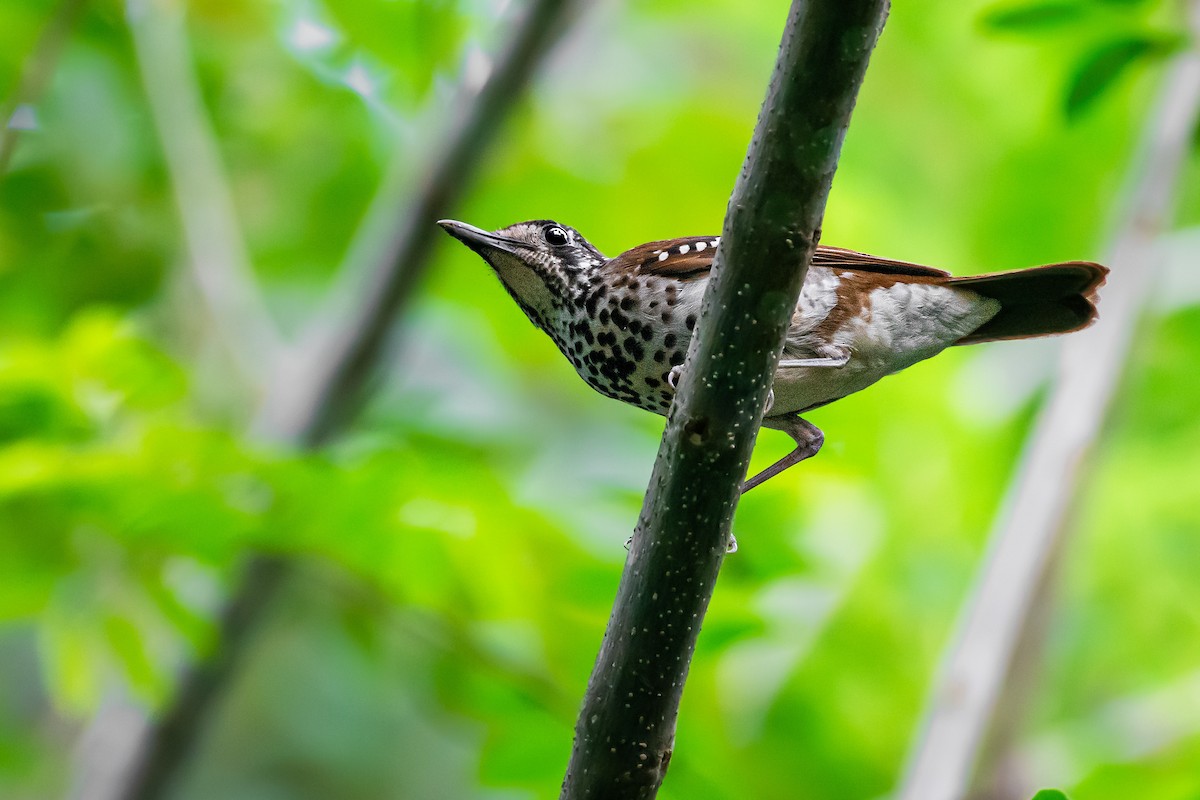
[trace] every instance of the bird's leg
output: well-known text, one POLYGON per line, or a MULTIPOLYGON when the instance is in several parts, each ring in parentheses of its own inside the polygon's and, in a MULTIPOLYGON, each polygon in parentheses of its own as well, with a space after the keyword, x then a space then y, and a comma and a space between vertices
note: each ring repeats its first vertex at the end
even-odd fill
MULTIPOLYGON (((796 413, 764 418, 762 426, 782 431, 790 435, 797 445, 792 452, 745 482, 740 490, 744 493, 800 462, 817 454, 823 445, 824 436, 820 429, 803 419, 796 413)), ((810 358, 782 358, 778 363, 778 370, 802 368, 842 368, 850 361, 851 349, 843 345, 827 344, 817 349, 818 356, 810 358)), ((773 390, 769 395, 763 416, 769 414, 773 405, 774 395, 773 390)))
MULTIPOLYGON (((797 446, 792 452, 745 482, 740 489, 744 493, 800 462, 817 454, 823 445, 824 436, 820 429, 793 413, 770 417, 775 398, 772 387, 765 402, 763 426, 785 432, 794 440, 797 446)), ((778 364, 778 369, 815 368, 841 368, 850 361, 851 351, 847 346, 830 344, 818 349, 819 356, 810 358, 782 358, 778 364)), ((682 364, 672 368, 666 378, 670 388, 675 389, 682 371, 682 364)))
POLYGON ((745 482, 741 488, 742 494, 800 462, 817 454, 823 444, 824 436, 820 429, 795 414, 791 414, 765 419, 764 426, 785 432, 794 440, 797 446, 792 452, 745 482))

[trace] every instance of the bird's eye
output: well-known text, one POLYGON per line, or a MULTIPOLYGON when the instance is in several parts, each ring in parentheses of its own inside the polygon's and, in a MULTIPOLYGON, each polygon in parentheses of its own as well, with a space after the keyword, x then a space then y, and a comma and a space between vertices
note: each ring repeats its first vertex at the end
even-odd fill
POLYGON ((570 242, 570 238, 567 233, 562 227, 555 225, 548 225, 543 230, 543 237, 547 243, 554 247, 566 245, 570 242))

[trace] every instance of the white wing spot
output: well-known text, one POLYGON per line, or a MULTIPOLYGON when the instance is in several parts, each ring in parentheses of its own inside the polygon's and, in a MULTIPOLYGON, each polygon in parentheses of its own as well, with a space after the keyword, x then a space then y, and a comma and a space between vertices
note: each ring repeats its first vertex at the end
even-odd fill
POLYGON ((701 241, 696 244, 696 252, 700 252, 706 249, 708 243, 701 241))
POLYGON ((683 255, 688 253, 690 250, 690 246, 686 244, 679 246, 678 250, 679 254, 683 255))
POLYGON ((720 239, 718 238, 713 239, 711 243, 711 246, 715 248, 718 247, 720 239))
POLYGON ((658 257, 658 261, 664 261, 669 257, 669 252, 663 250, 658 257))

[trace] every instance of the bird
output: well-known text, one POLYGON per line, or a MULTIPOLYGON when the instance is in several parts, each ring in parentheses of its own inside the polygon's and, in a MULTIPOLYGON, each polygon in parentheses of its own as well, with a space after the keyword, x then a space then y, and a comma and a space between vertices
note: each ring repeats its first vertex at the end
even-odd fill
MULTIPOLYGON (((1109 270, 1095 262, 1073 261, 958 278, 940 269, 818 244, 789 324, 782 353, 773 378, 761 426, 789 434, 796 447, 788 454, 741 485, 744 493, 820 451, 825 434, 801 415, 861 390, 951 346, 1070 333, 1089 326, 1097 317, 1097 292, 1109 270)), ((692 236, 644 243, 609 259, 570 226, 551 220, 530 220, 489 232, 458 220, 442 219, 437 224, 488 262, 507 292, 534 325, 548 335, 586 383, 604 395, 665 416, 670 407, 720 241, 718 236, 692 236)))

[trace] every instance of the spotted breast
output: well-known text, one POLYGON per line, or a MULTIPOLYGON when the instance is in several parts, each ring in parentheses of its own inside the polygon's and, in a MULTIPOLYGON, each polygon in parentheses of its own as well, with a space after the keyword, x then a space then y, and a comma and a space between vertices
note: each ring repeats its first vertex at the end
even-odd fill
MULTIPOLYGON (((1058 334, 1078 330, 1096 318, 1095 295, 1108 270, 1091 262, 1070 262, 970 277, 955 277, 942 270, 821 245, 816 251, 790 324, 763 425, 787 432, 797 442, 797 450, 745 484, 745 490, 818 451, 824 435, 798 415, 865 388, 952 345, 1058 334)), ((690 237, 646 243, 609 260, 572 228, 550 220, 534 220, 491 232, 445 219, 439 224, 482 256, 529 319, 549 335, 587 383, 605 395, 663 415, 668 410, 697 320, 719 238, 690 237)))

